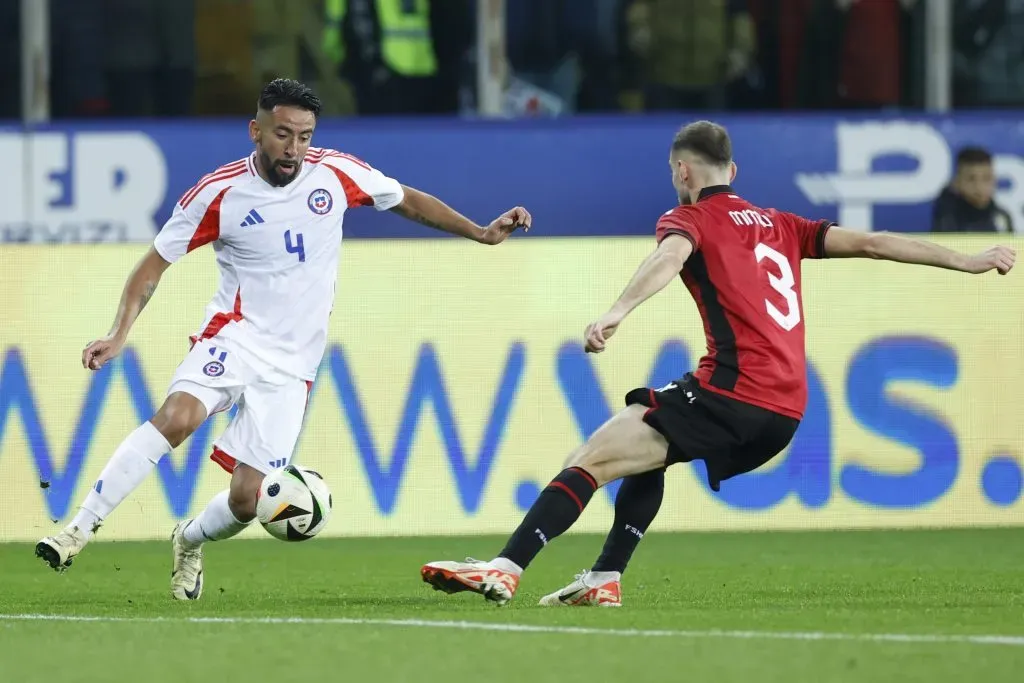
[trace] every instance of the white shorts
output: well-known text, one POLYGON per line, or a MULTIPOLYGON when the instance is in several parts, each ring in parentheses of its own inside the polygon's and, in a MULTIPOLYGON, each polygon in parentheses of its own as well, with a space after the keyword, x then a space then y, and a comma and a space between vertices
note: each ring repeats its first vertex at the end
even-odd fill
POLYGON ((312 382, 283 373, 262 362, 221 337, 215 337, 197 342, 176 370, 168 390, 168 395, 180 391, 194 396, 206 406, 208 416, 227 410, 237 403, 238 412, 224 432, 214 443, 211 459, 230 473, 241 462, 266 474, 285 465, 290 461, 301 430, 312 382))

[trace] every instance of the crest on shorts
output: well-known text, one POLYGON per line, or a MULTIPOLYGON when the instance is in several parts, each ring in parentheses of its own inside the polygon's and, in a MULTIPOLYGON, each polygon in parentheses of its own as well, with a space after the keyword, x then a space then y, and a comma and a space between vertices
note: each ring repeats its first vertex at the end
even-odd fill
POLYGON ((333 206, 333 200, 331 194, 325 189, 320 188, 311 192, 308 198, 308 205, 311 211, 318 215, 324 215, 330 212, 333 206))
POLYGON ((225 370, 224 365, 218 361, 212 361, 203 366, 203 370, 204 374, 210 377, 218 377, 224 374, 225 370))

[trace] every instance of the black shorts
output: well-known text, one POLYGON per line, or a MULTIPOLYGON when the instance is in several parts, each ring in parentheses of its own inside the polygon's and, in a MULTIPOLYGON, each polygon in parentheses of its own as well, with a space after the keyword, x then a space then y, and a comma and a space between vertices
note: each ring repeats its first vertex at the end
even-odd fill
POLYGON ((796 431, 799 420, 701 388, 698 381, 690 373, 662 390, 643 388, 635 389, 626 395, 626 405, 638 404, 648 407, 643 419, 649 425, 663 435, 669 442, 668 465, 702 459, 706 463, 709 485, 717 492, 722 481, 760 467, 786 448, 796 431))

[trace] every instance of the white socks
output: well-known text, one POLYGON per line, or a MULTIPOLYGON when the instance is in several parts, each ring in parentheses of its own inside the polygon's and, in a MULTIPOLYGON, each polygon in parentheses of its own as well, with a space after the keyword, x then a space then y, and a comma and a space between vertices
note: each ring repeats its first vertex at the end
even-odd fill
MULTIPOLYGON (((115 451, 102 471, 93 488, 88 494, 70 525, 77 526, 86 539, 90 539, 98 525, 140 485, 152 471, 163 455, 172 450, 165 438, 148 420, 130 434, 115 451)), ((248 523, 239 522, 231 512, 228 504, 229 492, 225 490, 215 496, 199 516, 188 525, 183 534, 186 543, 195 546, 207 541, 215 541, 229 538, 239 533, 247 527, 248 523)))
POLYGON ((232 513, 228 505, 229 491, 225 490, 216 495, 205 508, 183 531, 183 537, 186 544, 195 547, 207 541, 217 541, 226 539, 236 535, 246 528, 249 523, 238 521, 232 513))
POLYGON ((77 526, 87 539, 91 537, 98 525, 143 482, 163 456, 172 449, 166 439, 148 420, 131 433, 118 447, 102 471, 93 488, 86 497, 79 511, 71 522, 71 526, 77 526))

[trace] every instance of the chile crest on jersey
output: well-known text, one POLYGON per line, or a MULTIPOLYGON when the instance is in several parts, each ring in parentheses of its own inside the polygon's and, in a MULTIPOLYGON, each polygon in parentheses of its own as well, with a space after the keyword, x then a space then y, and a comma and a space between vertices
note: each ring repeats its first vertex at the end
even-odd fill
POLYGON ((325 215, 330 212, 333 206, 333 199, 330 193, 326 189, 320 188, 311 192, 307 201, 309 208, 314 214, 321 215, 325 215))
POLYGON ((224 365, 218 361, 210 361, 204 365, 203 370, 204 374, 210 377, 219 377, 224 374, 225 370, 224 365))

